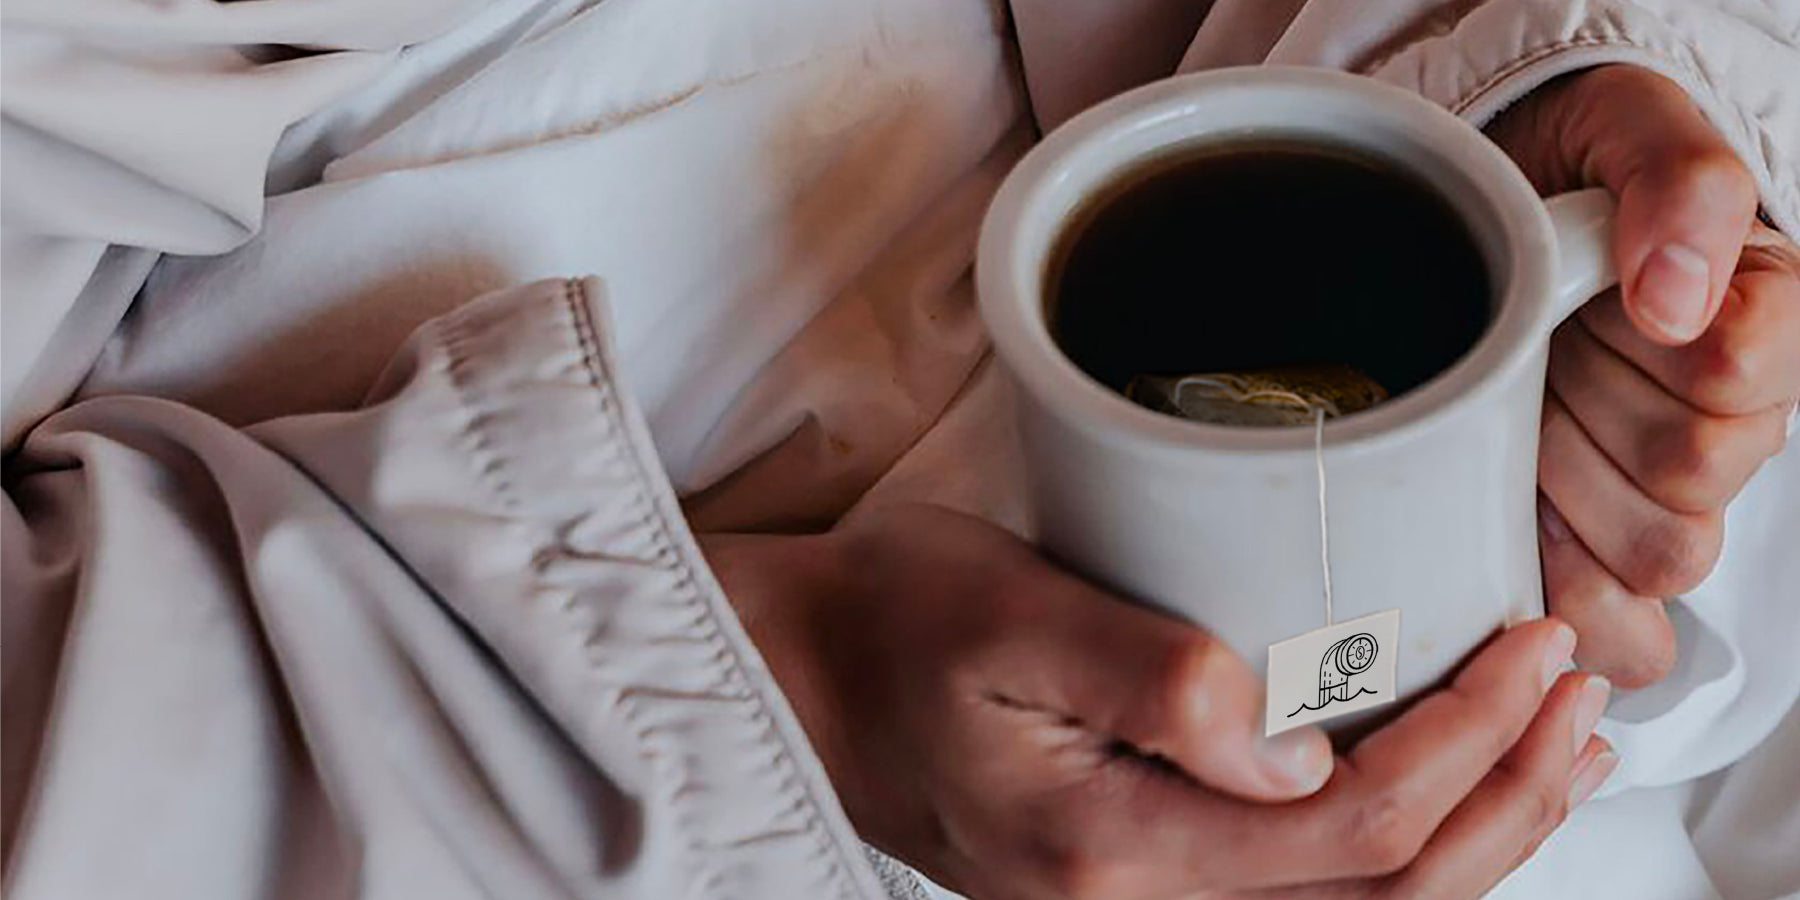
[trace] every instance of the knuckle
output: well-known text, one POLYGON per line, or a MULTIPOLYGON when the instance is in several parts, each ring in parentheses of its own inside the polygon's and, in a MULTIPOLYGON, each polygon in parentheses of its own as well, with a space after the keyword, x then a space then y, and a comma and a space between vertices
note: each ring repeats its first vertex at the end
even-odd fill
POLYGON ((1752 411, 1755 407, 1767 364, 1762 353, 1750 342, 1729 334, 1721 334, 1694 347, 1695 355, 1691 387, 1692 399, 1703 407, 1722 413, 1740 414, 1752 411))
POLYGON ((1567 811, 1567 793, 1565 789, 1559 788, 1552 776, 1547 772, 1529 780, 1523 787, 1521 802, 1524 806, 1524 816, 1530 835, 1537 836, 1549 833, 1565 818, 1567 811))
POLYGON ((1741 304, 1778 321, 1784 321, 1800 314, 1794 305, 1800 302, 1800 248, 1789 241, 1778 245, 1749 243, 1741 247, 1738 268, 1731 281, 1731 286, 1741 304))
POLYGON ((1710 141, 1685 146, 1675 150, 1664 161, 1666 170, 1683 180, 1697 193, 1717 202, 1725 202, 1748 211, 1754 209, 1757 197, 1757 185, 1754 177, 1735 152, 1721 142, 1710 141))
POLYGON ((1731 477, 1728 455, 1732 443, 1727 430, 1730 424, 1693 414, 1680 422, 1666 427, 1651 442, 1648 487, 1660 498, 1688 509, 1708 509, 1722 502, 1729 493, 1731 477))
POLYGON ((1391 791, 1385 791, 1355 806, 1346 829, 1346 846, 1353 874, 1366 877, 1390 874, 1407 866, 1423 847, 1427 834, 1405 798, 1391 791))
POLYGON ((1222 649, 1219 643, 1203 632, 1196 633, 1173 643, 1166 654, 1153 686, 1158 708, 1169 710, 1205 709, 1203 701, 1209 682, 1213 681, 1215 672, 1224 662, 1221 658, 1222 649))
POLYGON ((1620 689, 1634 689, 1647 686, 1665 679, 1674 668, 1677 658, 1677 646, 1672 631, 1666 628, 1666 618, 1663 632, 1634 642, 1628 653, 1623 653, 1603 667, 1602 673, 1620 689))
POLYGON ((1723 529, 1716 514, 1686 515, 1669 513, 1659 515, 1655 521, 1640 529, 1631 545, 1625 572, 1620 573, 1630 589, 1644 597, 1663 598, 1682 593, 1698 585, 1710 572, 1719 552, 1723 529))

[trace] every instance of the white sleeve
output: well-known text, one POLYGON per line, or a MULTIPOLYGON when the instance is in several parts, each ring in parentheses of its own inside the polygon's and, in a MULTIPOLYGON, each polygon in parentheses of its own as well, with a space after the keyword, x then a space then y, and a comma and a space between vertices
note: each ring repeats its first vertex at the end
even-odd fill
MULTIPOLYGON (((1412 89, 1479 125, 1534 88, 1562 74, 1604 63, 1630 63, 1655 70, 1684 86, 1758 178, 1767 211, 1781 230, 1800 235, 1800 91, 1800 5, 1734 0, 1494 0, 1471 4, 1432 4, 1409 0, 1313 0, 1292 11, 1284 28, 1273 32, 1261 61, 1351 69, 1412 89)), ((1209 68, 1231 58, 1225 48, 1239 45, 1212 28, 1230 16, 1242 17, 1255 0, 1223 0, 1202 27, 1182 64, 1182 70, 1209 68)))
POLYGON ((1169 73, 1259 63, 1313 65, 1356 71, 1410 88, 1479 124, 1529 91, 1560 74, 1607 62, 1627 62, 1651 68, 1682 84, 1756 173, 1771 217, 1788 234, 1800 233, 1800 90, 1800 4, 1753 0, 1474 0, 1452 4, 1422 0, 1218 0, 1206 4, 1177 0, 1133 0, 1097 5, 1076 0, 1012 0, 1011 7, 1035 118, 1044 129, 1113 94, 1169 73), (1187 35, 1185 55, 1170 47, 1179 35, 1187 35))

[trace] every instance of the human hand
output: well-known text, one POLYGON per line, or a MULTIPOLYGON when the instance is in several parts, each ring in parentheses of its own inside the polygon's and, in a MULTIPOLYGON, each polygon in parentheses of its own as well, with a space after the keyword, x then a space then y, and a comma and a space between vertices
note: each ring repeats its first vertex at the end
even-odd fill
POLYGON ((702 538, 703 550, 804 724, 848 812, 864 837, 974 899, 1236 897, 1259 892, 1284 897, 1476 897, 1522 860, 1610 771, 1617 759, 1592 731, 1608 693, 1604 678, 1561 671, 1576 635, 1558 621, 1534 621, 1501 634, 1463 669, 1449 688, 1425 697, 1335 762, 1324 734, 1309 727, 1262 739, 1259 680, 1237 656, 1206 632, 1119 600, 1055 568, 1007 532, 973 518, 926 506, 879 511, 823 537, 715 536, 702 538))
POLYGON ((1697 586, 1712 570, 1721 549, 1724 508, 1766 459, 1780 451, 1800 386, 1800 248, 1756 220, 1756 182, 1679 86, 1647 69, 1616 65, 1586 70, 1544 86, 1491 122, 1488 132, 1545 195, 1591 185, 1607 186, 1619 200, 1613 250, 1623 289, 1599 296, 1557 330, 1552 342, 1540 447, 1540 536, 1548 607, 1581 633, 1579 663, 1629 687, 1661 679, 1675 661, 1674 636, 1661 600, 1697 586))

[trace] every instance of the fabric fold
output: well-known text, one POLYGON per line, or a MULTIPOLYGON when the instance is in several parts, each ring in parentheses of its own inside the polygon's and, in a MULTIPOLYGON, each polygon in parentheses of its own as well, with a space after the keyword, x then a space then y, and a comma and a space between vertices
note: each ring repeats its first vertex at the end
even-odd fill
POLYGON ((8 896, 224 898, 256 892, 273 871, 291 871, 283 889, 384 897, 879 897, 882 891, 799 726, 688 535, 640 418, 617 388, 596 300, 599 282, 548 281, 492 294, 429 323, 413 336, 365 409, 273 420, 242 431, 169 401, 123 396, 81 403, 45 421, 10 462, 6 639, 38 662, 7 660, 8 896))

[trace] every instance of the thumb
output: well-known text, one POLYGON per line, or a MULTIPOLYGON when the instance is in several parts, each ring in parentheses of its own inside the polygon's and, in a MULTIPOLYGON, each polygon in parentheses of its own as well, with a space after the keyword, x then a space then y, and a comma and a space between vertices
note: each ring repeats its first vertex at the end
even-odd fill
POLYGON ((1014 681, 1012 689, 1061 710, 1087 727, 1130 745, 1134 751, 1166 760, 1208 787, 1255 800, 1287 800, 1310 794, 1325 784, 1334 766, 1331 747, 1322 730, 1304 726, 1267 739, 1262 734, 1262 682, 1243 660, 1210 632, 1120 600, 1073 578, 1036 594, 1044 608, 1023 638, 1035 660, 1020 666, 1018 656, 999 679, 1014 681), (1019 685, 1021 679, 1037 680, 1037 685, 1019 685))
POLYGON ((1753 177, 1680 86, 1649 70, 1627 65, 1610 65, 1586 71, 1549 87, 1529 134, 1513 137, 1538 146, 1535 153, 1517 154, 1536 183, 1559 190, 1596 185, 1608 187, 1619 200, 1613 250, 1626 312, 1642 335, 1658 344, 1684 344, 1703 333, 1719 310, 1756 212, 1757 192, 1753 177))

